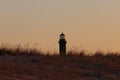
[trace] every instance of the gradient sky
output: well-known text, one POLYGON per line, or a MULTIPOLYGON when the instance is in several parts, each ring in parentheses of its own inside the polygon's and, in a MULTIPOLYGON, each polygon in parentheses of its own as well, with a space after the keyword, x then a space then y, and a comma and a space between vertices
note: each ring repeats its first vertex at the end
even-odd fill
POLYGON ((30 43, 30 45, 33 45, 34 43, 38 43, 41 48, 42 49, 47 51, 48 50, 53 50, 58 51, 58 45, 59 35, 62 31, 66 34, 67 44, 67 48, 69 49, 73 48, 86 49, 89 51, 100 50, 109 50, 120 51, 120 0, 0 0, 0 43, 16 44, 20 43, 23 44, 30 43))

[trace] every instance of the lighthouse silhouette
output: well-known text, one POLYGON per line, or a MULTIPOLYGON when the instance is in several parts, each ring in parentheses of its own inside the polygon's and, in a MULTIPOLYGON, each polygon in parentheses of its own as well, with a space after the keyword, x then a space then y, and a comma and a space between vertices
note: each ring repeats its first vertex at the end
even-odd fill
POLYGON ((60 34, 59 45, 59 53, 61 56, 65 56, 66 54, 66 44, 67 42, 65 38, 65 34, 63 33, 60 34))

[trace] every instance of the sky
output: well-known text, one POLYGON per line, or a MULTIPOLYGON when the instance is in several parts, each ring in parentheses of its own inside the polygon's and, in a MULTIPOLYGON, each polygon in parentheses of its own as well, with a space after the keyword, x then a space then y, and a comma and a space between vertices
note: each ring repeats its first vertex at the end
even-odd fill
POLYGON ((120 0, 0 0, 0 43, 15 44, 23 44, 23 45, 28 43, 31 45, 37 45, 37 49, 38 47, 41 49, 45 51, 57 51, 58 53, 58 42, 60 33, 63 32, 65 33, 67 42, 67 50, 74 49, 84 49, 90 51, 94 51, 98 50, 107 51, 111 50, 116 51, 120 51, 120 4, 120 0))

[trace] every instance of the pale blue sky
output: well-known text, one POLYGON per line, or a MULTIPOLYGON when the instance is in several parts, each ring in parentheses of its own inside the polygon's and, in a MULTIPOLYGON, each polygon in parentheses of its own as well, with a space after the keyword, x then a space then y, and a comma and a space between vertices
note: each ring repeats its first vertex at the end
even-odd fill
POLYGON ((42 49, 47 50, 58 50, 58 44, 57 42, 59 38, 59 34, 63 31, 66 35, 67 41, 68 41, 67 48, 70 49, 71 47, 75 47, 79 48, 80 47, 91 51, 92 50, 98 50, 96 49, 104 50, 108 50, 112 49, 118 51, 120 51, 120 22, 120 0, 0 0, 0 34, 1 38, 0 39, 0 43, 4 43, 15 44, 19 43, 24 44, 28 42, 30 42, 30 44, 38 43, 41 47, 42 49))

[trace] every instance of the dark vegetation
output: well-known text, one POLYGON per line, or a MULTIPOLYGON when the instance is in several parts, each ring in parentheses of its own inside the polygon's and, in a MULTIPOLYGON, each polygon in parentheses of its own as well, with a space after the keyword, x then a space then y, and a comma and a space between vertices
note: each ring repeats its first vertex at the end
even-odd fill
POLYGON ((57 54, 49 55, 51 54, 45 54, 42 52, 35 49, 24 49, 19 47, 13 48, 1 47, 0 50, 0 80, 120 80, 120 54, 118 53, 110 52, 106 54, 99 51, 97 52, 93 55, 88 55, 83 51, 77 52, 73 51, 69 51, 66 56, 61 56, 57 54))

